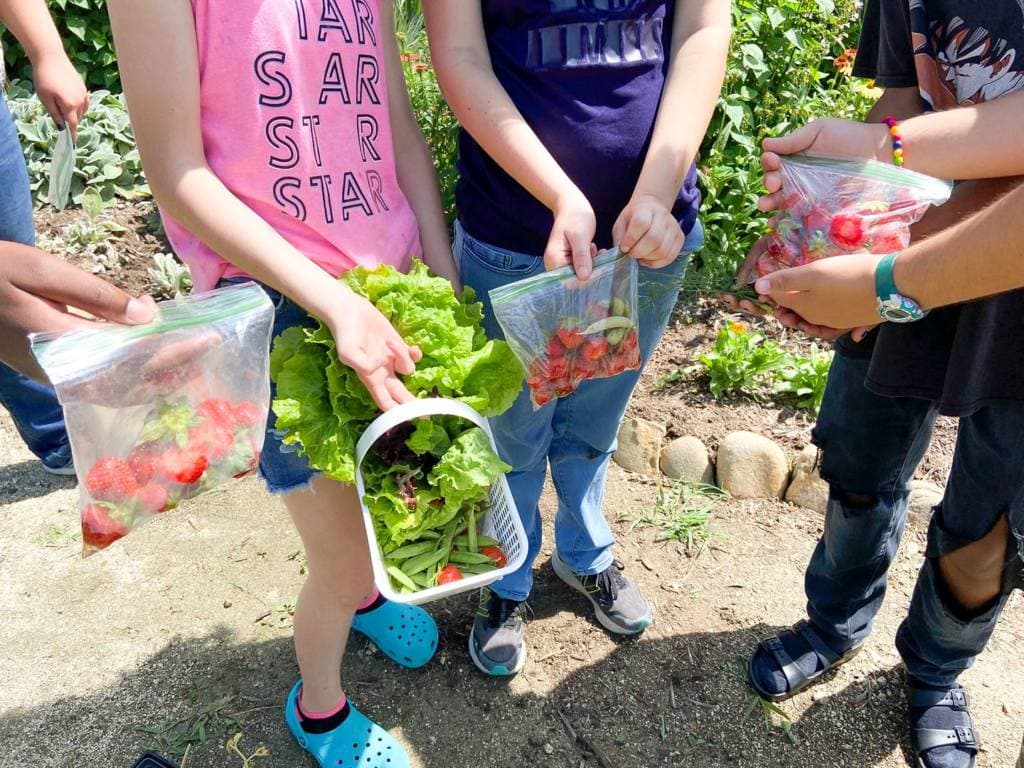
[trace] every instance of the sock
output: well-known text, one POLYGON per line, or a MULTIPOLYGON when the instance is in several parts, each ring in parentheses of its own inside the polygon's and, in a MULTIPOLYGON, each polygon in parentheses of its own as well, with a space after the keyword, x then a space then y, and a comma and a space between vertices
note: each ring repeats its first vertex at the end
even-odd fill
MULTIPOLYGON (((970 726, 971 720, 968 713, 955 711, 945 707, 926 708, 911 709, 911 725, 915 728, 931 728, 944 730, 970 726)), ((973 758, 970 752, 957 746, 947 746, 930 750, 922 755, 923 764, 928 768, 966 768, 973 765, 973 758)), ((957 687, 956 685, 938 686, 928 684, 908 674, 907 683, 909 687, 944 692, 957 687)))
POLYGON ((375 588, 372 594, 356 609, 356 614, 360 615, 371 612, 387 602, 381 593, 375 588))
POLYGON ((347 718, 351 709, 346 696, 343 692, 339 703, 332 709, 326 712, 316 713, 308 713, 303 710, 300 694, 297 704, 297 713, 300 725, 305 732, 312 734, 321 734, 329 732, 340 726, 347 718))
MULTIPOLYGON (((787 693, 789 687, 788 682, 774 656, 769 653, 758 651, 750 672, 756 677, 758 683, 767 691, 779 694, 787 693)), ((821 671, 823 666, 817 655, 802 636, 788 631, 783 631, 780 635, 783 647, 801 671, 809 677, 821 671)), ((818 633, 838 657, 844 655, 852 646, 850 642, 842 643, 819 630, 818 633)))

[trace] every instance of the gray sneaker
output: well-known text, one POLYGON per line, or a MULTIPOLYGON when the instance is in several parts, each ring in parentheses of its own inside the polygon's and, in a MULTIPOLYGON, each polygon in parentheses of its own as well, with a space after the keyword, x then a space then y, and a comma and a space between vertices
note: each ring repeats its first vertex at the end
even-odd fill
POLYGON ((526 661, 526 648, 524 642, 525 622, 524 615, 526 603, 502 598, 485 587, 481 592, 480 603, 469 638, 469 653, 476 667, 486 674, 493 676, 513 676, 523 669, 526 661))
POLYGON ((652 623, 652 609, 636 585, 622 574, 623 565, 617 561, 597 575, 579 575, 572 571, 559 557, 557 551, 552 554, 551 565, 560 579, 577 591, 585 595, 593 605, 598 622, 609 631, 621 635, 635 635, 643 632, 652 623))

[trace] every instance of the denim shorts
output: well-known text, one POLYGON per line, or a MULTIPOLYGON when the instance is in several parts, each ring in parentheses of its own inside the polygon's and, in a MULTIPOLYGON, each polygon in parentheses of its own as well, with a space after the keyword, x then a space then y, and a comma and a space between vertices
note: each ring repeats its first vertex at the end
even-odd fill
MULTIPOLYGON (((276 416, 271 408, 269 415, 264 446, 260 459, 259 472, 271 494, 284 494, 308 488, 314 477, 320 474, 310 466, 306 457, 299 455, 296 445, 284 445, 283 440, 285 433, 275 429, 276 416)), ((290 327, 316 328, 317 322, 303 308, 279 292, 265 285, 260 284, 274 304, 275 315, 272 335, 274 339, 290 327)), ((239 277, 222 280, 219 286, 252 282, 249 278, 239 277)), ((276 387, 271 381, 271 402, 276 396, 276 387)))

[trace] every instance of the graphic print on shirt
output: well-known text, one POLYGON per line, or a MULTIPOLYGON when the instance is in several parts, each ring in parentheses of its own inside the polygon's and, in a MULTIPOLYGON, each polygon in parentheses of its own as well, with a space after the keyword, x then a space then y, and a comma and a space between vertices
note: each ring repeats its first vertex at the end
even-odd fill
POLYGON ((659 5, 660 13, 649 13, 651 4, 645 0, 547 0, 550 8, 545 15, 548 22, 561 16, 566 21, 528 30, 526 69, 534 71, 557 68, 624 66, 664 61, 663 39, 665 19, 663 5, 659 5), (586 21, 570 20, 582 14, 589 17, 586 21), (594 21, 595 12, 607 17, 594 21))
POLYGON ((277 173, 269 193, 282 212, 302 222, 330 225, 359 217, 367 219, 390 210, 379 165, 383 162, 378 146, 381 121, 387 119, 386 88, 373 10, 366 0, 294 0, 294 20, 288 34, 294 34, 297 46, 315 48, 321 76, 317 111, 296 117, 288 113, 295 94, 287 53, 279 50, 261 51, 253 60, 253 72, 258 84, 255 95, 264 117, 263 133, 266 140, 266 164, 277 173), (351 136, 358 147, 359 167, 347 167, 340 159, 324 155, 320 138, 326 130, 351 136), (287 172, 302 164, 308 168, 310 157, 319 173, 302 177, 287 172), (287 114, 274 115, 277 109, 287 114))
POLYGON ((971 3, 929 2, 925 0, 911 0, 912 33, 916 67, 922 96, 932 109, 942 109, 977 104, 995 99, 1024 88, 1024 0, 983 0, 971 3), (958 12, 943 13, 949 4, 958 12))

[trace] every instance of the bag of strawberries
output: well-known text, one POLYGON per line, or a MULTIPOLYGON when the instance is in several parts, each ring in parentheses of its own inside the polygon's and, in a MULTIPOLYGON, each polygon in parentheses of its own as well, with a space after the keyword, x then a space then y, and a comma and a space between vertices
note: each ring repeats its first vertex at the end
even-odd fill
POLYGON ((931 206, 943 204, 950 196, 952 184, 904 168, 879 162, 795 155, 781 158, 782 191, 783 201, 775 217, 768 247, 758 260, 757 271, 762 276, 781 269, 802 265, 827 257, 858 252, 885 254, 901 251, 910 245, 910 226, 920 220, 931 206))
POLYGON ((84 556, 103 549, 151 518, 231 479, 255 471, 263 444, 270 399, 268 363, 274 308, 267 294, 253 282, 160 303, 157 318, 143 326, 109 326, 32 337, 33 352, 53 384, 63 407, 79 484, 84 556))
POLYGON ((639 370, 641 362, 638 334, 638 270, 636 261, 613 249, 595 258, 592 276, 585 283, 578 280, 571 266, 560 268, 501 287, 490 293, 493 310, 510 346, 524 369, 533 404, 537 409, 557 398, 571 394, 583 381, 613 376, 628 371, 639 370))

